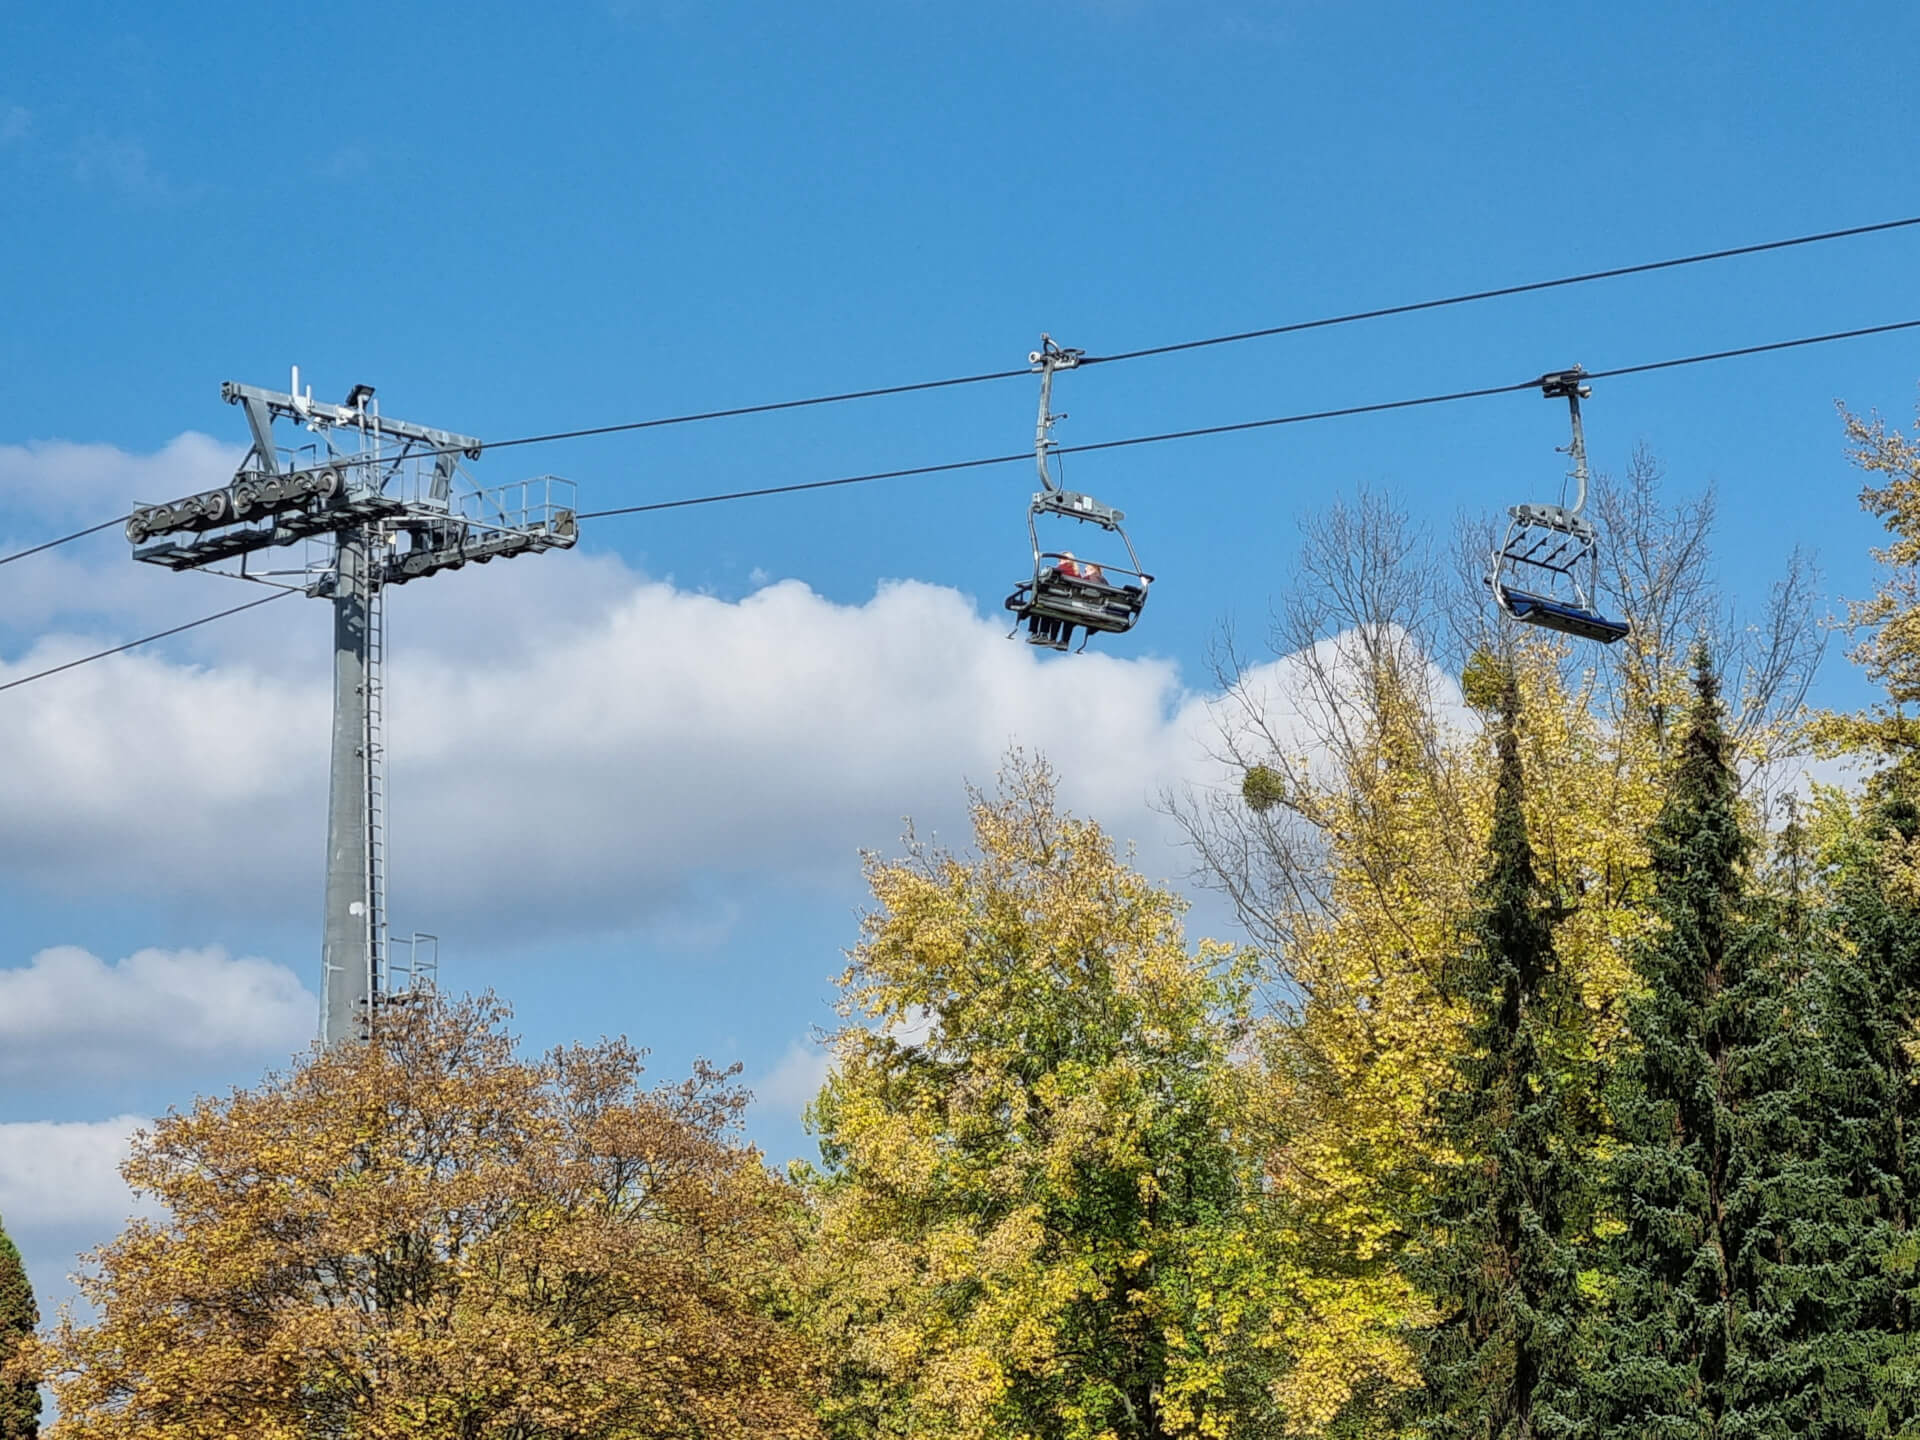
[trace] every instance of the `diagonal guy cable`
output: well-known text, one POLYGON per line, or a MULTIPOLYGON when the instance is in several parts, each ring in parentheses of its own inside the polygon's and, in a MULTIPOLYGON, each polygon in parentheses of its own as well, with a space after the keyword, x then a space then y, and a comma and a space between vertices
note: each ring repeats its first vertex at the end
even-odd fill
POLYGON ((134 649, 164 638, 267 604, 291 594, 304 593, 296 590, 282 590, 270 595, 223 610, 41 671, 0 684, 1 693, 89 663, 134 649))
POLYGON ((79 531, 0 557, 0 565, 5 565, 32 555, 64 545, 122 523, 130 517, 122 515, 79 531))

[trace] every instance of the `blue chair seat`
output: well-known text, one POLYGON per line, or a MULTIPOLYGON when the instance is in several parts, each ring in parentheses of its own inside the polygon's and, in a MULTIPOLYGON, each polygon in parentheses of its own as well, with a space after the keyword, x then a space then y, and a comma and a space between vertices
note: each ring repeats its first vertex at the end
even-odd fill
POLYGON ((1499 587, 1503 608, 1517 620, 1605 644, 1611 644, 1630 634, 1629 624, 1562 601, 1503 585, 1499 587))

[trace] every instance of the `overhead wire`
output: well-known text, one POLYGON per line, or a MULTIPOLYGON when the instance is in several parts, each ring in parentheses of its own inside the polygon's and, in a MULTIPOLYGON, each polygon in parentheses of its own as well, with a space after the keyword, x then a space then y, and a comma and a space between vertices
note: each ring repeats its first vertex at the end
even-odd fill
POLYGON ((1734 348, 1675 359, 1643 363, 1592 372, 1586 378, 1602 379, 1647 373, 1662 370, 1826 343, 1904 331, 1920 327, 1920 320, 1909 320, 1834 332, 1791 340, 1734 348))
POLYGON ((1031 375, 1030 367, 1019 368, 788 400, 762 403, 519 437, 484 443, 483 450, 494 450, 776 412, 976 384, 1031 375))
MULTIPOLYGON (((1201 427, 1057 447, 1051 454, 1082 454, 1449 403, 1538 389, 1543 377, 1497 385, 1201 427)), ((579 513, 580 520, 603 518, 824 489, 884 480, 955 472, 1033 460, 1032 450, 994 456, 700 496, 579 513)), ((1920 329, 1920 318, 1585 372, 1585 379, 1615 378, 1854 339, 1920 329)), ((302 591, 287 589, 1 684, 2 692, 223 619, 302 591)), ((97 530, 118 522, 110 521, 92 528, 97 530)))
MULTIPOLYGON (((1428 311, 1736 258, 1920 226, 1919 215, 1534 281, 1102 355, 1081 357, 1080 366, 1119 362, 1428 311)), ((483 450, 496 450, 785 411, 971 385, 1029 376, 1033 370, 1023 367, 694 412, 521 436, 484 443, 483 450)), ((950 467, 919 468, 712 497, 597 513, 624 513, 819 488, 1004 462, 987 458, 950 467)), ((0 558, 0 566, 81 539, 126 520, 125 515, 0 558)), ((464 446, 410 451, 416 459, 464 446)), ((1150 443, 1150 436, 1124 443, 1150 443)), ((1411 403, 1439 403, 1437 397, 1411 403)), ((1261 423, 1292 423, 1286 419, 1261 423)))
POLYGON ((1199 339, 1081 358, 1080 366, 1145 358, 1383 318, 1389 318, 1489 300, 1660 271, 1920 225, 1918 216, 1671 258, 1587 272, 1552 279, 1491 288, 1435 299, 1353 312, 1199 339))
MULTIPOLYGON (((1768 241, 1447 296, 1102 355, 1082 356, 1079 366, 1121 362, 1445 308, 1816 244, 1920 226, 1920 215, 1768 241)), ((486 442, 483 449, 492 450, 731 418, 1032 376, 1031 366, 942 379, 668 416, 486 442)))
POLYGON ((9 690, 211 623, 301 592, 293 590, 279 590, 274 593, 122 644, 21 677, 0 684, 0 693, 9 690))
POLYGON ((122 515, 67 535, 32 546, 0 557, 0 565, 5 565, 86 537, 124 522, 130 516, 122 515))
MULTIPOLYGON (((1050 453, 1064 455, 1090 453, 1477 399, 1539 388, 1540 378, 1449 392, 1103 441, 1055 447, 1050 453)), ((707 495, 579 513, 581 520, 642 513, 1000 465, 1034 459, 1032 450, 988 457, 707 495)), ((1588 372, 1586 379, 1613 378, 1920 328, 1920 319, 1916 319, 1588 372)))

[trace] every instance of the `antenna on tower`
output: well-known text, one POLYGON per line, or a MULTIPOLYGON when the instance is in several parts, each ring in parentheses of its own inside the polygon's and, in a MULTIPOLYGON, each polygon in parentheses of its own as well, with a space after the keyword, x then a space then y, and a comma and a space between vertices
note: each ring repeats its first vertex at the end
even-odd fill
POLYGON ((317 433, 318 428, 317 423, 311 420, 312 408, 312 393, 310 384, 303 395, 301 390, 299 366, 295 364, 291 368, 290 397, 294 412, 301 418, 308 420, 307 429, 317 433))
POLYGON ((136 505, 125 526, 135 560, 175 570, 203 570, 328 598, 334 611, 334 697, 323 940, 322 1038, 329 1046, 370 1035, 381 1005, 430 986, 437 963, 437 939, 416 934, 397 965, 388 950, 384 665, 384 593, 387 588, 492 559, 573 547, 578 534, 573 483, 550 475, 484 490, 467 479, 459 461, 480 458, 479 439, 382 416, 370 385, 356 384, 339 407, 315 401, 293 365, 288 393, 226 382, 221 397, 244 408, 253 444, 227 486, 159 504, 136 505), (308 547, 308 563, 296 568, 252 568, 253 557, 298 544, 308 547), (321 438, 296 449, 276 445, 273 426, 287 419, 321 438))

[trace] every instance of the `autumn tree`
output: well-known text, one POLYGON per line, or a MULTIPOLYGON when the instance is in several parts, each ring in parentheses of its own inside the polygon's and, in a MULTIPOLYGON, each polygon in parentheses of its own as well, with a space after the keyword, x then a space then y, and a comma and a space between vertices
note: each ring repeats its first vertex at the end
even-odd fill
POLYGON ((1841 410, 1855 465, 1880 481, 1864 484, 1859 495, 1864 508, 1881 520, 1893 539, 1872 553, 1884 570, 1873 596, 1849 603, 1845 626, 1856 643, 1849 654, 1885 692, 1885 699, 1864 716, 1827 716, 1818 728, 1821 737, 1831 748, 1876 754, 1912 767, 1920 750, 1920 719, 1908 712, 1920 701, 1920 442, 1888 428, 1878 416, 1860 416, 1841 410))
POLYGON ((744 1098, 721 1072, 702 1066, 682 1084, 643 1089, 639 1055, 621 1040, 559 1049, 537 1062, 517 1059, 499 1004, 469 1001, 387 1011, 374 1042, 312 1053, 288 1074, 159 1120, 123 1167, 129 1184, 164 1205, 167 1220, 137 1223, 98 1253, 82 1288, 101 1316, 92 1325, 64 1319, 40 1354, 60 1407, 55 1440, 150 1440, 459 1437, 488 1440, 810 1436, 810 1368, 795 1341, 765 1313, 795 1243, 789 1201, 754 1152, 731 1137, 744 1098))
POLYGON ((38 1435, 42 1401, 30 1362, 21 1374, 9 1376, 10 1363, 23 1346, 32 1342, 39 1319, 38 1307, 17 1247, 0 1224, 0 1440, 33 1440, 38 1435))
POLYGON ((1595 477, 1592 509, 1602 535, 1600 588, 1631 621, 1631 633, 1608 653, 1598 672, 1610 724, 1650 729, 1663 752, 1687 709, 1691 644, 1705 637, 1725 698, 1737 769, 1756 775, 1800 742, 1794 721, 1825 650, 1826 630, 1814 614, 1819 578, 1810 554, 1796 547, 1789 552, 1763 603, 1740 610, 1723 596, 1714 573, 1712 535, 1718 512, 1714 488, 1668 500, 1664 467, 1643 444, 1632 451, 1622 474, 1595 477))
POLYGON ((1518 688, 1509 674, 1498 687, 1498 771, 1486 865, 1470 928, 1470 943, 1442 977, 1441 988, 1464 1011, 1463 1042, 1454 1059, 1455 1079, 1438 1099, 1436 1121, 1442 1152, 1407 1265, 1437 1312, 1421 1337, 1423 1389, 1410 1399, 1420 1434, 1464 1440, 1520 1440, 1573 1433, 1577 1420, 1576 1373, 1584 1304, 1578 1281, 1581 1258, 1574 1238, 1583 1232, 1591 1207, 1590 1157, 1596 1136, 1592 1052, 1584 1011, 1555 954, 1553 903, 1539 882, 1524 817, 1518 688))
POLYGON ((1619 1042, 1631 980, 1625 958, 1646 927, 1647 831, 1660 807, 1685 691, 1685 639, 1739 629, 1724 666, 1739 700, 1731 727, 1743 774, 1761 776, 1786 743, 1819 635, 1804 624, 1811 570, 1792 560, 1747 638, 1712 584, 1709 501, 1666 503, 1656 464, 1637 455, 1624 482, 1595 484, 1605 521, 1602 590, 1633 625, 1633 641, 1607 648, 1573 644, 1503 619, 1483 584, 1497 528, 1463 522, 1452 566, 1435 563, 1446 551, 1386 498, 1367 493, 1308 517, 1293 588, 1278 605, 1265 662, 1223 646, 1214 740, 1221 781, 1166 798, 1194 846, 1199 880, 1223 892, 1261 946, 1266 1097, 1275 1111, 1274 1196, 1294 1216, 1291 1257, 1311 1276, 1307 1319, 1287 1341, 1288 1420, 1305 1432, 1382 1437, 1397 1433, 1398 1393, 1419 1381, 1409 1341, 1430 1319, 1407 1269, 1429 1185, 1443 1159, 1434 1122, 1438 1097, 1452 1086, 1468 1017, 1441 984, 1449 963, 1469 946, 1499 768, 1491 735, 1472 712, 1488 708, 1487 680, 1511 669, 1523 697, 1523 809, 1540 887, 1553 906, 1555 959, 1583 1009, 1599 1060, 1619 1042))
POLYGON ((1256 1146, 1248 1142, 1237 1050, 1246 1040, 1247 997, 1232 955, 1183 941, 1180 902, 1126 866, 1097 825, 1061 814, 1047 768, 1015 760, 997 796, 973 796, 974 858, 913 844, 904 858, 867 860, 875 904, 845 975, 833 1070, 811 1113, 823 1161, 808 1178, 817 1213, 811 1325, 836 1364, 826 1413, 836 1436, 1059 1440, 1227 1439, 1271 1435, 1277 1423, 1264 1339, 1278 1303, 1256 1146))
MULTIPOLYGON (((1452 674, 1439 661, 1467 631, 1433 561, 1433 544, 1385 499, 1369 495, 1308 522, 1298 588, 1276 620, 1273 663, 1234 661, 1216 708, 1219 758, 1230 783, 1171 800, 1199 856, 1203 880, 1223 890, 1262 945, 1264 1101, 1272 1110, 1274 1200, 1288 1213, 1289 1260, 1307 1274, 1298 1324, 1284 1334, 1288 1420, 1300 1433, 1397 1434, 1400 1393, 1421 1381, 1411 1340, 1431 1318, 1406 1261, 1442 1152, 1434 1121, 1438 1097, 1453 1087, 1468 1016, 1441 981, 1470 942, 1499 769, 1493 728, 1479 722, 1510 670, 1529 719, 1519 738, 1525 821, 1542 892, 1554 902, 1556 960, 1604 1046, 1619 1031, 1625 945, 1642 923, 1635 899, 1645 869, 1644 830, 1659 806, 1659 755, 1644 729, 1609 728, 1589 674, 1569 674, 1565 646, 1528 635, 1494 636, 1481 661, 1452 674)), ((1472 604, 1488 608, 1478 575, 1472 604)))

